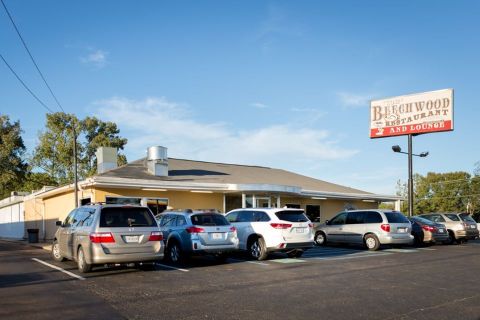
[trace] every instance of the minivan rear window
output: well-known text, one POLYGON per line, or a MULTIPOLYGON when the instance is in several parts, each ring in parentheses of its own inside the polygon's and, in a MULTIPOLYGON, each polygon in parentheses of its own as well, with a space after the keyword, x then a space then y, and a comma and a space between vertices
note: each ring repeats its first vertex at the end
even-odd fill
POLYGON ((410 221, 400 212, 394 211, 390 211, 388 212, 384 212, 385 216, 386 216, 389 223, 410 223, 410 221))
POLYGON ((461 219, 464 221, 466 221, 476 223, 474 219, 469 215, 465 214, 460 214, 461 219))
POLYGON ((101 210, 100 219, 100 227, 112 228, 135 227, 157 227, 157 224, 153 216, 147 208, 137 207, 106 207, 101 210))
POLYGON ((191 220, 193 225, 208 226, 222 226, 229 225, 229 223, 226 218, 222 215, 218 214, 196 214, 191 216, 191 220))
POLYGON ((307 222, 308 220, 303 211, 286 210, 284 211, 280 211, 276 213, 276 216, 281 220, 292 222, 307 222))

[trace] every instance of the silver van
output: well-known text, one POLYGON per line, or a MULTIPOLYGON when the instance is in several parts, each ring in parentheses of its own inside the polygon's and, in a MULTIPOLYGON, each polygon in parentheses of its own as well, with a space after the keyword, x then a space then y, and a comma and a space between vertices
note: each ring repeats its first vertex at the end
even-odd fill
POLYGON ((315 232, 315 242, 319 245, 324 245, 328 242, 334 243, 363 244, 370 250, 378 250, 381 244, 412 244, 414 238, 411 234, 411 222, 400 212, 396 211, 371 209, 372 210, 355 210, 338 213, 335 217, 323 224, 316 227, 315 232))
POLYGON ((153 215, 148 208, 139 206, 111 205, 100 204, 102 205, 86 205, 73 210, 63 222, 57 221, 58 229, 55 234, 52 246, 52 256, 55 261, 61 261, 68 259, 77 261, 79 271, 83 273, 90 271, 94 265, 143 262, 151 262, 162 259, 164 254, 163 235, 160 231, 153 215))

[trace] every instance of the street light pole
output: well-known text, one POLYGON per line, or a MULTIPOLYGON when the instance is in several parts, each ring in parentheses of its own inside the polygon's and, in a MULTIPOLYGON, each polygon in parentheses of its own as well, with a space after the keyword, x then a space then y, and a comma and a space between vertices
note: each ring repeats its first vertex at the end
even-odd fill
POLYGON ((429 152, 423 152, 419 154, 413 154, 412 147, 413 134, 408 134, 408 152, 402 152, 400 146, 396 145, 392 146, 392 150, 397 153, 408 154, 408 204, 409 202, 408 209, 408 216, 413 216, 413 204, 414 200, 413 183, 413 156, 423 157, 427 157, 429 154, 429 152))
POLYGON ((413 216, 413 203, 414 199, 413 188, 413 162, 412 157, 413 159, 412 143, 413 137, 412 139, 412 134, 409 134, 408 137, 408 204, 409 202, 408 210, 408 214, 410 217, 413 216))

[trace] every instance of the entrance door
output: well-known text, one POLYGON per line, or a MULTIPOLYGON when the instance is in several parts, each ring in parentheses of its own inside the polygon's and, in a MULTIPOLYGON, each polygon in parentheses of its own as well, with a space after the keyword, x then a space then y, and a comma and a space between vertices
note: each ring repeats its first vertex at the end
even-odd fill
POLYGON ((271 201, 270 197, 257 197, 256 200, 256 207, 259 208, 270 208, 271 206, 271 201))

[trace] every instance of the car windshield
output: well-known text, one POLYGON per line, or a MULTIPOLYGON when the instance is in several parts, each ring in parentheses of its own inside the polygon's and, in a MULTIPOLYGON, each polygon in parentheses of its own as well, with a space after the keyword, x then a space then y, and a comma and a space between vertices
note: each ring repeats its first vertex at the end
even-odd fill
POLYGON ((100 227, 114 228, 131 227, 156 227, 157 225, 153 216, 147 208, 139 207, 106 207, 101 210, 100 221, 100 227))
POLYGON ((386 211, 388 212, 384 212, 385 216, 386 216, 389 223, 409 223, 409 221, 401 212, 393 211, 386 211))
POLYGON ((276 212, 276 216, 281 220, 292 222, 307 222, 308 220, 303 211, 293 210, 287 210, 283 211, 276 212))
POLYGON ((196 214, 191 216, 191 220, 193 225, 208 226, 222 226, 229 225, 229 223, 225 217, 219 214, 196 214))
POLYGON ((460 214, 461 219, 464 221, 466 221, 476 223, 474 219, 469 215, 465 214, 460 214))

